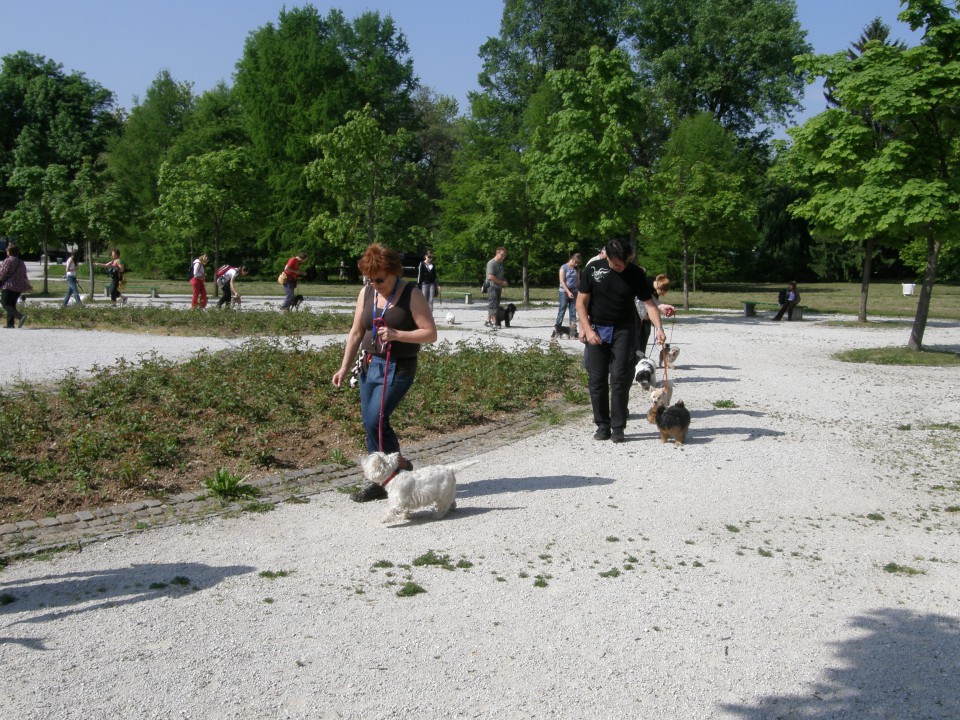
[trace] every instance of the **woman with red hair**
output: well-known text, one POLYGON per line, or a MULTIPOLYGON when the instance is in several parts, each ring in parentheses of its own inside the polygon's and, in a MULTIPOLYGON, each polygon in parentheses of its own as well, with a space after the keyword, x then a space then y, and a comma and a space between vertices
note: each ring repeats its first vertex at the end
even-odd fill
MULTIPOLYGON (((352 326, 347 336, 342 364, 331 380, 338 389, 348 377, 358 350, 363 351, 360 378, 361 410, 368 452, 400 453, 399 441, 390 423, 390 416, 412 385, 416 372, 420 344, 436 342, 437 332, 432 313, 423 294, 416 286, 402 278, 402 264, 397 252, 378 244, 372 244, 358 262, 359 271, 369 280, 358 297, 352 326)), ((386 487, 377 483, 369 483, 350 497, 358 502, 387 498, 386 487)), ((401 455, 397 469, 412 470, 412 463, 401 455)))

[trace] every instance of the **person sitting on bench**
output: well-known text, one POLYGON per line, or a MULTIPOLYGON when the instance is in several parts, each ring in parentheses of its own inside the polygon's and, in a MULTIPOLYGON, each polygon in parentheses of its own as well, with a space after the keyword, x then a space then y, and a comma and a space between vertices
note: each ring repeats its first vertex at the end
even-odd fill
POLYGON ((786 312, 788 321, 792 321, 794 308, 799 304, 800 299, 800 295, 797 289, 797 283, 793 281, 788 284, 787 288, 780 291, 778 299, 780 307, 777 313, 772 319, 774 321, 780 321, 786 312))

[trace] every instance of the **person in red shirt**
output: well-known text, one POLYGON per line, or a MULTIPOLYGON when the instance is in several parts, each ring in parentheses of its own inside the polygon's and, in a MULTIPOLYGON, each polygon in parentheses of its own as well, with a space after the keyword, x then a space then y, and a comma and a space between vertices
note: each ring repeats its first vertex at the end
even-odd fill
POLYGON ((288 260, 283 272, 287 278, 283 284, 286 296, 280 306, 280 310, 284 312, 288 311, 294 302, 297 287, 299 280, 304 274, 300 267, 301 263, 307 260, 306 252, 302 252, 288 260))

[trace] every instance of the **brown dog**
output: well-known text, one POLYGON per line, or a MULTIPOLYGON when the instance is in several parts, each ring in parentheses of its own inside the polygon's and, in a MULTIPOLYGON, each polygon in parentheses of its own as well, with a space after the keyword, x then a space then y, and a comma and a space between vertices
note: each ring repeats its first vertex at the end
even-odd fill
POLYGON ((668 409, 661 406, 655 406, 650 410, 655 412, 656 423, 660 433, 660 439, 663 444, 671 438, 678 444, 682 445, 686 440, 690 423, 690 413, 685 407, 683 401, 679 401, 668 409))

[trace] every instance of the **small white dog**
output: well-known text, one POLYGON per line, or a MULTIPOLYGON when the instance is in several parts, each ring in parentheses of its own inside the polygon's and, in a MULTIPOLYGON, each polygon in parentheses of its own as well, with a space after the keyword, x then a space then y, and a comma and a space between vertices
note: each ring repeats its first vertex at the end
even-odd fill
MULTIPOLYGON (((453 468, 437 465, 409 471, 400 471, 385 484, 388 495, 388 512, 381 522, 390 523, 409 519, 411 513, 422 510, 432 510, 434 519, 440 519, 455 507, 456 480, 453 468)), ((366 480, 382 485, 396 471, 400 453, 386 454, 374 451, 360 462, 366 480)))
POLYGON ((445 318, 447 323, 452 325, 455 324, 455 316, 453 312, 447 312, 445 318))

